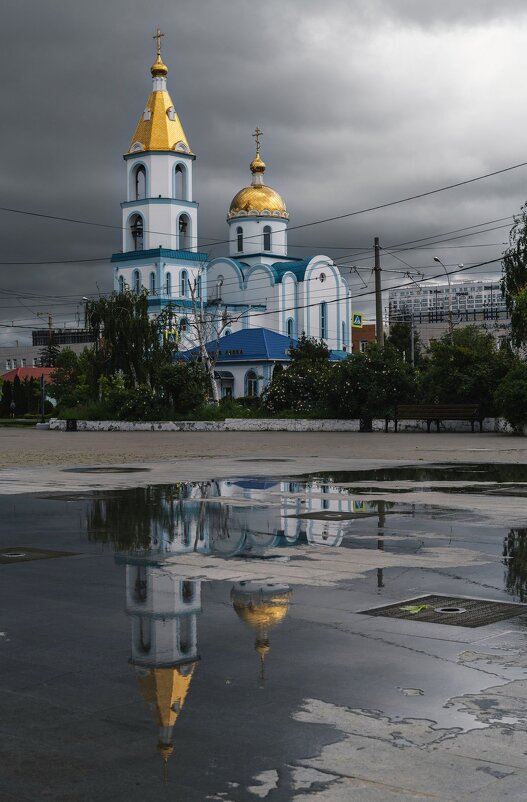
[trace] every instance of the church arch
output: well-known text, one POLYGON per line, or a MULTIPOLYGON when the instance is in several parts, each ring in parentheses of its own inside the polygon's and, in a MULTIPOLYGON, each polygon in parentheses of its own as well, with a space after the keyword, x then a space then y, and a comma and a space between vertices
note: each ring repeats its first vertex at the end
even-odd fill
POLYGON ((195 592, 194 582, 188 580, 184 580, 181 587, 182 601, 186 604, 190 604, 194 600, 195 592))
POLYGON ((174 175, 174 198, 182 200, 188 200, 188 171, 186 165, 179 163, 175 166, 174 175))
POLYGON ((146 185, 147 177, 146 168, 143 164, 139 164, 133 168, 133 199, 138 200, 146 199, 146 185))
POLYGON ((179 618, 179 652, 184 655, 190 653, 192 646, 192 635, 191 618, 188 614, 179 618))
POLYGON ((286 326, 286 333, 289 338, 292 339, 294 338, 295 327, 294 324, 294 320, 291 316, 287 321, 286 326))
POLYGON ((263 251, 271 251, 271 238, 272 230, 270 226, 266 225, 263 229, 263 251))
POLYGON ((186 214, 181 214, 178 219, 178 248, 181 250, 190 250, 192 241, 191 232, 191 222, 189 216, 186 214))
POLYGON ((144 248, 144 223, 142 215, 135 213, 129 218, 128 233, 128 251, 142 251, 144 248))

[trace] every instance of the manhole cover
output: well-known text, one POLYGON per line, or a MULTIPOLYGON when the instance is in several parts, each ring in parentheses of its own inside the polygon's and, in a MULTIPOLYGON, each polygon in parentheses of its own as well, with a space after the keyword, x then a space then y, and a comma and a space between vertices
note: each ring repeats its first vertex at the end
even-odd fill
POLYGON ((90 474, 125 473, 123 474, 142 472, 147 472, 151 468, 139 467, 104 466, 103 466, 98 467, 80 467, 63 469, 64 472, 83 473, 90 474))
POLYGON ((490 624, 519 615, 527 614, 527 605, 479 599, 438 595, 428 595, 364 611, 363 614, 441 624, 461 626, 473 628, 490 624))
POLYGON ((32 548, 0 548, 0 564, 48 559, 56 558, 60 557, 73 556, 73 552, 56 551, 32 548))

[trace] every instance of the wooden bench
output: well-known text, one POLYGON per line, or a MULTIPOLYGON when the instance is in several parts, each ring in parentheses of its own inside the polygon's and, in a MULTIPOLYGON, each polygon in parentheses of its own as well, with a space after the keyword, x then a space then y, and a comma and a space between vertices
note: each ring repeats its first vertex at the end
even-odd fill
MULTIPOLYGON (((476 421, 479 422, 481 433, 483 430, 483 417, 481 413, 479 404, 427 404, 397 405, 393 418, 395 425, 395 431, 398 432, 398 420, 426 420, 428 432, 430 432, 432 422, 435 421, 439 433, 439 424, 441 420, 467 420, 471 422, 472 432, 474 432, 474 425, 476 421)), ((386 418, 385 425, 386 431, 388 431, 388 422, 390 418, 386 418)))

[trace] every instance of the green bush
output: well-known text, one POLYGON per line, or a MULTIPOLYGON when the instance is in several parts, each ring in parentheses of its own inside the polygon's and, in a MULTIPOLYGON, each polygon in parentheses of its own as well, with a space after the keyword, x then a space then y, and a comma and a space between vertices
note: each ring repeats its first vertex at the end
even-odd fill
POLYGON ((517 363, 507 374, 496 390, 495 397, 496 405, 499 411, 511 426, 516 433, 523 434, 524 426, 527 425, 527 363, 517 363))

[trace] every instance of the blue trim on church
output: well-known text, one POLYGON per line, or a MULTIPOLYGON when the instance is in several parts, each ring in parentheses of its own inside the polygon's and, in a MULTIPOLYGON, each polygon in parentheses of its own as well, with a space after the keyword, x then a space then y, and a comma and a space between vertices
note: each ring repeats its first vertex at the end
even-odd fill
POLYGON ((174 259, 187 262, 189 261, 206 262, 209 256, 204 253, 185 250, 176 250, 159 247, 159 248, 119 253, 114 253, 111 258, 111 262, 124 262, 144 260, 145 261, 165 258, 166 259, 174 259))

